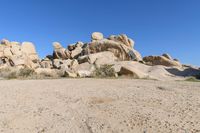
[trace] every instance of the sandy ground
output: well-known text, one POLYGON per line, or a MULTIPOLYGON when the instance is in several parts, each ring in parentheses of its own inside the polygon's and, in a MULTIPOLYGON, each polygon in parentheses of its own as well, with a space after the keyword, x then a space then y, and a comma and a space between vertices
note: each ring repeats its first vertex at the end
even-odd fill
POLYGON ((153 133, 200 133, 200 83, 180 81, 174 82, 165 82, 149 80, 114 79, 61 79, 57 80, 14 80, 0 81, 0 132, 5 133, 87 133, 153 133))

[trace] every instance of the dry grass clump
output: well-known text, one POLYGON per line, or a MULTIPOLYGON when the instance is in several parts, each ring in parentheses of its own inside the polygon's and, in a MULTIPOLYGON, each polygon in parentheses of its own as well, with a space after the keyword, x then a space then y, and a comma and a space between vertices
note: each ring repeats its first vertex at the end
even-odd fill
POLYGON ((51 73, 53 74, 45 72, 41 72, 40 74, 37 74, 35 78, 38 79, 54 79, 62 77, 63 76, 59 75, 59 73, 51 73))
POLYGON ((20 68, 16 68, 6 67, 8 68, 4 68, 0 69, 0 77, 6 79, 16 79, 27 78, 31 78, 34 74, 35 76, 35 73, 33 69, 28 68, 24 68, 18 69, 20 68))
POLYGON ((1 78, 10 79, 16 79, 17 77, 17 71, 16 70, 9 67, 5 68, 1 68, 0 71, 0 76, 1 78))
POLYGON ((190 77, 188 78, 184 81, 196 82, 200 82, 200 79, 196 77, 190 77))
POLYGON ((105 78, 108 77, 117 77, 117 74, 112 66, 114 65, 103 65, 99 67, 96 67, 95 71, 93 73, 93 77, 105 78))
POLYGON ((192 76, 186 79, 185 81, 198 82, 200 82, 200 72, 199 74, 192 76))
POLYGON ((38 74, 39 73, 36 73, 34 69, 28 68, 27 67, 23 68, 16 68, 6 67, 8 68, 4 68, 0 69, 0 78, 5 79, 51 79, 63 77, 63 73, 60 71, 56 71, 52 73, 48 72, 45 72, 45 71, 38 74))
POLYGON ((35 73, 34 69, 28 68, 21 68, 18 73, 18 77, 26 78, 31 77, 34 75, 35 75, 35 73))

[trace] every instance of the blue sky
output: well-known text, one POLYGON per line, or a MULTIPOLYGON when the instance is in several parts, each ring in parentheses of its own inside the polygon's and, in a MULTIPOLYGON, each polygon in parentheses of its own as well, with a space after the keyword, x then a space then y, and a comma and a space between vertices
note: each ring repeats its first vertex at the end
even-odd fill
POLYGON ((0 10, 0 38, 6 38, 12 41, 30 41, 35 43, 38 52, 41 57, 52 53, 52 42, 56 41, 61 42, 63 46, 80 41, 86 42, 90 41, 90 36, 92 32, 97 31, 103 32, 106 37, 107 35, 125 33, 136 42, 135 47, 143 56, 150 55, 159 55, 166 52, 170 54, 175 58, 178 58, 182 63, 200 65, 200 1, 198 0, 120 0, 122 1, 114 0, 0 0, 1 7, 0 10))

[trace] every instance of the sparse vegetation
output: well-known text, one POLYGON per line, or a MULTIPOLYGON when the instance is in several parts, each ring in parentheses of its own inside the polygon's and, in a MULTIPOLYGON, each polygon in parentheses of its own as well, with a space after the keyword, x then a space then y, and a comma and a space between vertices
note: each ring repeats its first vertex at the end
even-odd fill
POLYGON ((114 65, 103 65, 99 67, 96 67, 96 69, 93 73, 93 77, 105 78, 106 77, 117 77, 117 74, 112 66, 114 65))
POLYGON ((5 77, 5 78, 10 79, 16 79, 17 77, 17 72, 15 71, 14 71, 7 73, 7 75, 5 77))
POLYGON ((9 68, 4 68, 0 69, 0 78, 5 79, 42 79, 57 78, 62 77, 62 73, 59 71, 57 71, 54 73, 43 72, 39 74, 36 73, 34 69, 29 68, 25 67, 27 68, 20 68, 22 69, 17 68, 13 68, 7 67, 9 68))
POLYGON ((33 69, 29 68, 21 68, 19 71, 18 76, 24 78, 30 77, 35 74, 35 71, 33 69))
POLYGON ((17 77, 17 71, 8 67, 6 68, 4 68, 0 69, 0 76, 1 78, 10 79, 16 79, 17 77))
POLYGON ((190 77, 188 78, 184 81, 196 82, 200 82, 199 78, 195 77, 190 77))
POLYGON ((185 81, 196 82, 200 82, 200 74, 198 74, 193 76, 192 76, 186 79, 185 81))

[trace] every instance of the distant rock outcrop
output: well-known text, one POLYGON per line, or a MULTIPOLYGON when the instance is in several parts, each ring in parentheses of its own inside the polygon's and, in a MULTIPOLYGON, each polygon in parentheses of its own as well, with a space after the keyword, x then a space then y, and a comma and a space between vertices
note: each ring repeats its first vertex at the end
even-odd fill
POLYGON ((144 61, 149 65, 157 65, 170 66, 168 67, 172 66, 182 67, 180 66, 182 66, 180 62, 176 60, 172 59, 172 57, 168 54, 164 54, 161 56, 148 56, 143 58, 143 62, 144 61))
POLYGON ((114 75, 115 77, 120 76, 130 76, 134 78, 148 78, 162 80, 180 78, 187 76, 191 76, 200 73, 198 68, 190 67, 186 67, 180 63, 177 59, 173 59, 169 54, 164 54, 161 56, 147 56, 143 58, 139 52, 134 49, 135 42, 125 34, 117 35, 112 35, 106 39, 103 34, 99 32, 94 32, 91 36, 91 42, 85 43, 79 41, 79 42, 73 44, 69 44, 67 47, 63 47, 59 42, 54 42, 53 47, 54 49, 52 55, 47 55, 44 59, 40 60, 35 48, 34 44, 30 42, 25 42, 21 43, 17 42, 11 42, 5 39, 0 42, 0 70, 7 67, 12 68, 29 68, 34 70, 36 74, 40 74, 44 75, 49 76, 55 75, 65 77, 65 76, 74 78, 79 77, 93 77, 95 74, 114 75), (108 73, 112 72, 112 74, 108 73))

